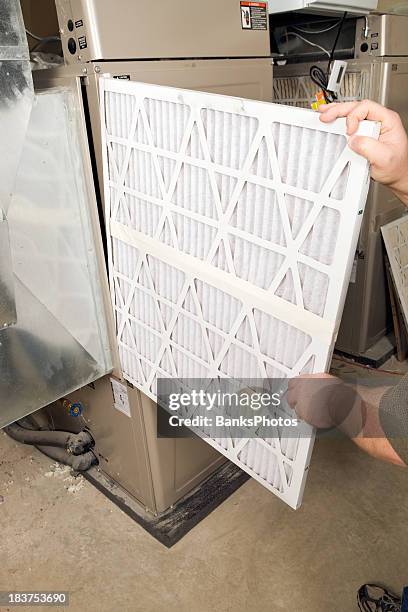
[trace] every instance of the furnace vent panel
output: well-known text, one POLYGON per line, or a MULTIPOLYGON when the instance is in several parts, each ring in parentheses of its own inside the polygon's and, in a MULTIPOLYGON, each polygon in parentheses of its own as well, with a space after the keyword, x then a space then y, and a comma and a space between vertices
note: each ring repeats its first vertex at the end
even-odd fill
MULTIPOLYGON (((274 101, 278 103, 310 109, 312 104, 315 100, 318 87, 312 80, 309 75, 299 75, 281 76, 274 74, 273 85, 274 101)), ((348 71, 345 76, 339 95, 339 101, 346 102, 360 100, 369 96, 370 84, 370 72, 366 70, 362 70, 357 72, 348 71)), ((277 69, 282 73, 285 69, 277 69)))
MULTIPOLYGON (((253 378, 289 378, 304 372, 323 372, 329 365, 347 288, 368 187, 368 164, 347 147, 344 121, 324 126, 312 112, 259 102, 131 82, 101 79, 102 121, 105 163, 105 190, 109 236, 109 267, 123 377, 156 400, 156 377, 193 378, 214 377, 253 378)), ((313 430, 305 424, 303 437, 291 441, 283 430, 279 438, 232 440, 227 431, 222 438, 207 430, 207 441, 294 508, 299 507, 313 443, 313 430)), ((375 135, 377 126, 364 122, 360 133, 375 135)))

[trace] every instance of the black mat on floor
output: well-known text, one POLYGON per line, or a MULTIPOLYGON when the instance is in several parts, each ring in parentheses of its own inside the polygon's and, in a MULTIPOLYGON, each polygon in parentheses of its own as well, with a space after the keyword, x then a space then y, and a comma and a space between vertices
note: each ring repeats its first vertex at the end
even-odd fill
POLYGON ((249 479, 248 475, 232 463, 228 462, 189 494, 179 501, 175 506, 159 516, 154 516, 144 511, 135 500, 102 473, 94 468, 83 474, 85 478, 119 507, 124 512, 161 543, 169 548, 178 542, 195 526, 208 515, 249 479))

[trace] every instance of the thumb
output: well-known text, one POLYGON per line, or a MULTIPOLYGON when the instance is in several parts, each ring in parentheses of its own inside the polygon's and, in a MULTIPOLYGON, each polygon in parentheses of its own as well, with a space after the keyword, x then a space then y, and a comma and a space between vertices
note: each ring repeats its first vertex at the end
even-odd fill
POLYGON ((362 156, 374 165, 380 166, 384 163, 384 159, 387 159, 389 148, 384 144, 373 138, 361 136, 355 136, 349 139, 349 146, 353 151, 362 156))

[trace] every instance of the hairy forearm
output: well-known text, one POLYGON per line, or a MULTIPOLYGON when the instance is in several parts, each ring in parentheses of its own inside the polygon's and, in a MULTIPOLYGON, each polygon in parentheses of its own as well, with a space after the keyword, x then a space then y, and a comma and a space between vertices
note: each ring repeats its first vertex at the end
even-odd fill
POLYGON ((374 389, 360 386, 357 389, 356 400, 352 409, 347 418, 339 427, 340 430, 351 438, 354 443, 365 452, 375 458, 399 466, 407 467, 396 452, 387 438, 382 428, 379 413, 379 408, 380 400, 387 389, 383 387, 374 389))
POLYGON ((371 402, 363 400, 362 410, 364 411, 364 425, 360 434, 353 438, 353 442, 360 448, 374 458, 396 465, 405 467, 404 463, 398 455, 385 435, 381 425, 379 413, 379 401, 371 402))
POLYGON ((386 438, 365 438, 361 436, 353 439, 353 441, 358 447, 371 456, 379 460, 383 461, 402 467, 406 467, 405 463, 402 460, 393 448, 390 443, 386 438))
POLYGON ((298 417, 318 429, 331 429, 336 428, 342 432, 367 453, 378 459, 402 466, 408 463, 408 375, 402 378, 396 377, 389 381, 390 386, 372 387, 377 381, 369 380, 363 385, 349 384, 338 378, 326 374, 302 376, 291 380, 288 385, 287 402, 295 410, 298 417))

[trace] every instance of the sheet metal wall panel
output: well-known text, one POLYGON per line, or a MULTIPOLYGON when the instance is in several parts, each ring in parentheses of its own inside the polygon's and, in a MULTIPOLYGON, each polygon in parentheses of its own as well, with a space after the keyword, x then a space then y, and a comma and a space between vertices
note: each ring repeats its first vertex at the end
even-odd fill
MULTIPOLYGON (((368 164, 347 147, 345 120, 326 126, 310 111, 235 98, 101 78, 101 111, 104 140, 105 185, 110 241, 109 259, 112 295, 116 318, 119 349, 125 378, 155 400, 157 376, 200 378, 216 376, 242 378, 292 377, 303 372, 321 372, 328 367, 340 321, 368 187, 368 164)), ((236 442, 229 437, 204 438, 294 508, 300 504, 313 442, 313 430, 304 424, 304 434, 294 441, 284 432, 275 440, 247 439, 236 442)), ((359 131, 372 137, 379 133, 377 125, 365 121, 359 131)))

